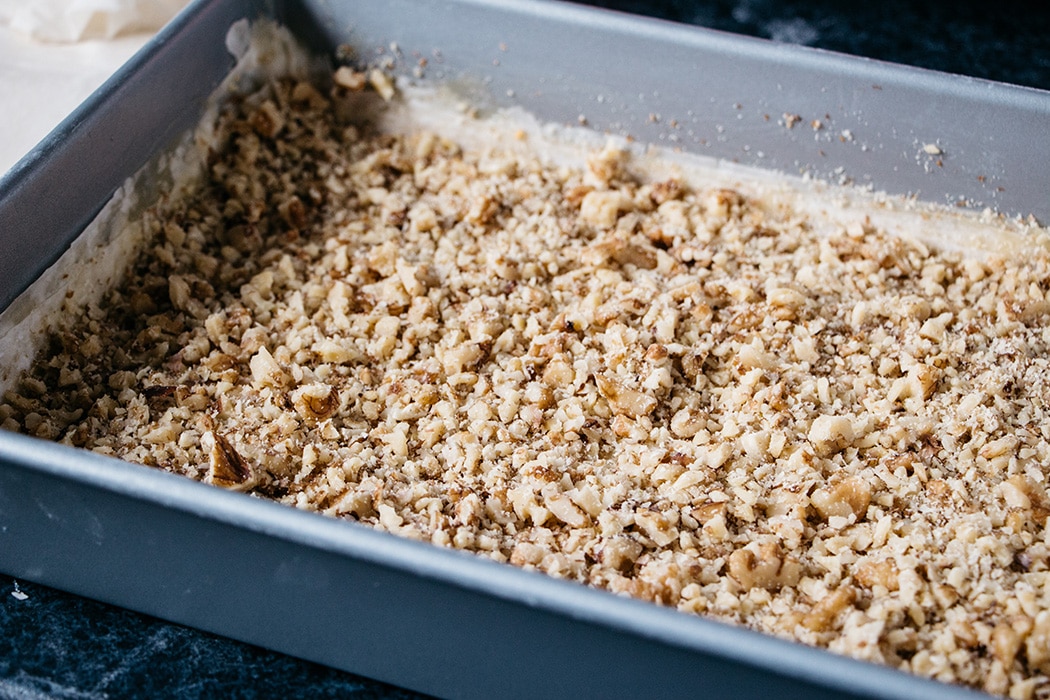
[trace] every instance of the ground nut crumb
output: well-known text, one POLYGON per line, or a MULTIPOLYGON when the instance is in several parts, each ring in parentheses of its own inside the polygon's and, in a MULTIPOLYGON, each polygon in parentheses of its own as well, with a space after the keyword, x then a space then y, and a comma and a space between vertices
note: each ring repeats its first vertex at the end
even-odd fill
POLYGON ((613 146, 557 168, 519 150, 474 152, 435 134, 388 135, 343 120, 346 105, 393 99, 395 86, 381 73, 338 68, 327 91, 292 80, 226 106, 205 180, 192 195, 159 205, 146 216, 156 237, 104 301, 53 332, 46 355, 2 396, 0 422, 5 427, 425 540, 946 680, 1017 696, 1050 697, 1050 546, 1046 464, 1050 464, 1050 333, 1046 332, 1050 257, 1040 246, 1009 259, 936 248, 860 220, 839 227, 751 186, 710 186, 686 173, 647 181, 631 173, 631 153, 613 146))

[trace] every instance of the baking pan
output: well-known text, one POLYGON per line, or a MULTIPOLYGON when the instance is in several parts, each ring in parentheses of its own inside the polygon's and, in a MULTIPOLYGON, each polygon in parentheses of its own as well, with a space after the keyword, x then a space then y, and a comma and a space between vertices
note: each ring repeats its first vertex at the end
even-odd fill
MULTIPOLYGON (((428 59, 422 79, 450 83, 481 110, 518 105, 551 122, 578 124, 732 161, 973 207, 992 207, 1008 215, 1050 217, 1045 171, 1050 158, 1050 94, 555 3, 420 0, 281 3, 217 0, 193 4, 0 182, 0 308, 6 307, 66 249, 124 180, 198 121, 210 93, 233 66, 224 39, 237 20, 275 17, 321 55, 350 46, 361 63, 392 59, 392 68, 411 77, 422 56, 428 59), (800 127, 813 119, 825 125, 820 131, 800 127)), ((0 431, 0 569, 5 573, 435 695, 450 697, 871 697, 970 697, 975 693, 704 619, 290 508, 59 445, 0 431)))

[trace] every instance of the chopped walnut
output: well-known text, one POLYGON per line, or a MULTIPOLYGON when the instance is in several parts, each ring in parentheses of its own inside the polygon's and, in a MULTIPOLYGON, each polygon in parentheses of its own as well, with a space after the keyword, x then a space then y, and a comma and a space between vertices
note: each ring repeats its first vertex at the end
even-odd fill
POLYGON ((844 449, 852 444, 855 438, 854 429, 851 420, 844 416, 821 415, 814 420, 809 431, 809 440, 820 453, 829 453, 844 449))
POLYGON ((351 91, 358 91, 363 90, 368 80, 368 76, 364 72, 356 71, 347 66, 342 66, 333 72, 333 80, 336 85, 351 91))
POLYGON ((235 490, 247 490, 254 486, 257 480, 253 471, 223 435, 210 431, 204 434, 204 441, 209 441, 213 444, 210 449, 210 470, 208 476, 208 481, 213 484, 235 490))
POLYGON ((842 481, 825 489, 818 490, 811 496, 811 501, 823 519, 827 519, 835 516, 842 517, 852 516, 857 519, 863 519, 871 501, 871 488, 867 482, 857 477, 848 477, 842 481))
POLYGON ((844 586, 821 598, 805 616, 802 623, 806 628, 816 632, 828 629, 839 614, 854 603, 856 595, 854 589, 848 586, 844 586))
POLYGON ((597 227, 608 228, 614 226, 619 216, 623 203, 622 195, 616 191, 591 191, 583 197, 580 207, 580 218, 584 221, 597 227))
POLYGON ((746 547, 735 550, 729 557, 727 561, 728 574, 747 591, 755 587, 774 590, 787 586, 794 586, 798 581, 801 571, 797 562, 784 556, 777 545, 772 543, 767 543, 754 547, 746 547))

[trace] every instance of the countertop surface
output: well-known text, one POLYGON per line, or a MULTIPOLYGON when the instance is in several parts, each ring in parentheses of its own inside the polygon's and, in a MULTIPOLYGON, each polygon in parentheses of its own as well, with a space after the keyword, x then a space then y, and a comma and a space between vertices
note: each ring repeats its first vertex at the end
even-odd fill
MULTIPOLYGON (((0 575, 0 698, 214 697, 415 698, 416 694, 369 680, 0 575)), ((827 1, 779 2, 772 0, 593 0, 590 4, 784 42, 796 43, 898 63, 1050 90, 1050 10, 1034 14, 1022 4, 963 1, 917 3, 894 0, 857 6, 827 1)), ((6 137, 0 140, 0 172, 5 171, 148 38, 145 34, 46 49, 0 24, 0 89, 5 89, 0 121, 6 137), (50 81, 50 92, 30 87, 43 80, 50 81), (76 63, 77 71, 62 69, 76 63)))

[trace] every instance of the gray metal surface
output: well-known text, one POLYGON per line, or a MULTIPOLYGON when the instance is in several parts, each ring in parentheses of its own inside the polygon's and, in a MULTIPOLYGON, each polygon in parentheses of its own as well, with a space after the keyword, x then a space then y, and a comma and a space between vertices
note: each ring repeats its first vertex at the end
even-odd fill
POLYGON ((754 166, 839 182, 853 182, 891 193, 914 195, 925 201, 992 208, 1010 215, 1034 215, 1045 224, 1050 223, 1050 93, 678 25, 663 21, 527 0, 440 2, 393 0, 381 3, 316 3, 300 31, 332 46, 349 40, 365 60, 392 56, 392 41, 401 53, 400 70, 410 74, 420 57, 428 59, 427 78, 456 81, 473 101, 494 106, 520 104, 545 120, 575 124, 582 115, 591 127, 754 166), (800 119, 789 129, 784 115, 800 119))
MULTIPOLYGON (((652 697, 702 694, 707 697, 966 697, 966 691, 508 567, 52 444, 0 432, 0 571, 432 694, 453 697, 652 697)), ((349 41, 364 60, 399 48, 398 66, 407 71, 426 55, 429 78, 451 80, 484 105, 521 104, 545 118, 574 123, 581 114, 596 128, 622 131, 659 143, 675 143, 722 157, 783 168, 838 169, 890 191, 910 191, 937 201, 961 195, 993 200, 1006 211, 1048 214, 1044 177, 1048 140, 1024 141, 1045 132, 1050 95, 987 84, 548 3, 369 1, 268 7, 321 51, 349 41), (923 143, 937 143, 944 151, 943 165, 927 167, 923 143), (794 130, 776 122, 785 111, 805 118, 794 130), (1000 130, 991 141, 980 125, 994 122, 1000 130), (807 123, 825 118, 829 126, 815 133, 807 123), (1005 188, 993 197, 987 181, 1005 188)), ((198 2, 0 183, 0 308, 55 258, 124 178, 195 120, 205 96, 231 66, 222 41, 229 23, 260 11, 248 0, 198 2)))

